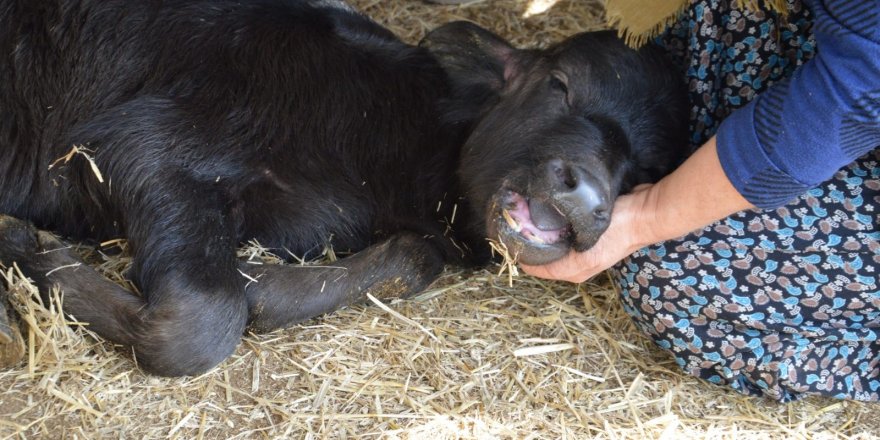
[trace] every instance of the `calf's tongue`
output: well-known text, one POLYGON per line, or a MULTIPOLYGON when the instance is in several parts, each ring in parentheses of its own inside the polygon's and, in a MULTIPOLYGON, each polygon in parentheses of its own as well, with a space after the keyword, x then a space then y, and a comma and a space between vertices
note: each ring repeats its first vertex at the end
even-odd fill
POLYGON ((567 221, 557 209, 548 203, 534 199, 530 199, 528 203, 531 219, 534 225, 539 229, 543 231, 550 231, 562 229, 567 226, 567 221))

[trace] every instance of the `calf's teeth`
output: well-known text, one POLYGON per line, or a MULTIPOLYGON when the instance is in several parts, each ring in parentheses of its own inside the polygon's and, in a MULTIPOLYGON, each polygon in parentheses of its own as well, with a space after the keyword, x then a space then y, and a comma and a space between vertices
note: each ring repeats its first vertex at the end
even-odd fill
POLYGON ((505 220, 508 224, 514 231, 518 233, 522 230, 522 226, 516 222, 516 221, 510 214, 507 209, 502 210, 502 215, 505 220))
POLYGON ((546 241, 545 241, 533 232, 529 230, 525 230, 521 233, 526 239, 533 243, 540 244, 546 244, 546 241))

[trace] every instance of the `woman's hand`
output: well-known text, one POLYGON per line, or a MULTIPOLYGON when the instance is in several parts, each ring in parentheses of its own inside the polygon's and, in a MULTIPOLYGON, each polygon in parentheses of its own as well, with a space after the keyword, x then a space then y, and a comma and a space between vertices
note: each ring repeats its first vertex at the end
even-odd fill
POLYGON ((644 246, 682 236, 736 212, 753 206, 734 188, 720 164, 716 148, 716 138, 712 137, 677 169, 654 185, 641 185, 629 194, 618 197, 612 213, 610 225, 593 247, 584 252, 572 252, 561 260, 542 266, 521 266, 526 273, 543 278, 581 282, 603 271, 644 246))
POLYGON ((571 251, 566 257, 546 265, 538 266, 521 265, 523 271, 530 275, 542 278, 568 281, 577 283, 582 282, 602 272, 642 247, 651 243, 651 228, 645 227, 651 224, 649 208, 647 204, 647 194, 652 185, 640 185, 631 193, 619 197, 615 203, 609 226, 593 247, 584 252, 571 251))

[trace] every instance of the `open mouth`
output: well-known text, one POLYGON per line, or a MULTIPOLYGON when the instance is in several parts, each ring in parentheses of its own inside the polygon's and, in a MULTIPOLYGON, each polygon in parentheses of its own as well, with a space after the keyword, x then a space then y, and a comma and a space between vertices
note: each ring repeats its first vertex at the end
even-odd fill
POLYGON ((503 190, 496 198, 490 223, 494 224, 497 237, 517 260, 527 264, 544 264, 560 258, 566 254, 571 246, 571 240, 574 235, 572 225, 561 211, 551 203, 535 199, 530 199, 515 191, 503 190))
POLYGON ((519 193, 510 191, 501 212, 502 217, 510 228, 529 242, 540 245, 557 243, 563 240, 570 234, 571 226, 565 221, 565 217, 554 205, 547 203, 542 203, 540 208, 537 207, 537 202, 528 200, 519 193), (542 224, 538 226, 532 216, 532 207, 549 212, 542 212, 543 218, 539 220, 542 224))

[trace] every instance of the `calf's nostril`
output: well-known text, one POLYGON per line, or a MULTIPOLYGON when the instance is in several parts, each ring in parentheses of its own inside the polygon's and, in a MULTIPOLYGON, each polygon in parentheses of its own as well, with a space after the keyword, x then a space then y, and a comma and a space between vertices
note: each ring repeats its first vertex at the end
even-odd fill
POLYGON ((593 212, 593 216, 598 220, 604 221, 609 219, 609 210, 607 207, 601 206, 603 207, 597 207, 593 212))
POLYGON ((564 177, 563 182, 568 189, 573 190, 577 188, 578 182, 577 178, 571 173, 569 168, 569 170, 565 173, 565 179, 564 177))
POLYGON ((554 159, 549 161, 547 166, 549 175, 550 175, 555 185, 559 186, 562 189, 575 190, 578 185, 578 179, 570 166, 560 159, 554 159))
POLYGON ((571 213, 573 222, 585 224, 589 223, 604 224, 609 220, 612 208, 606 191, 598 179, 584 170, 574 169, 573 173, 573 187, 560 189, 555 197, 563 206, 567 206, 571 213))

